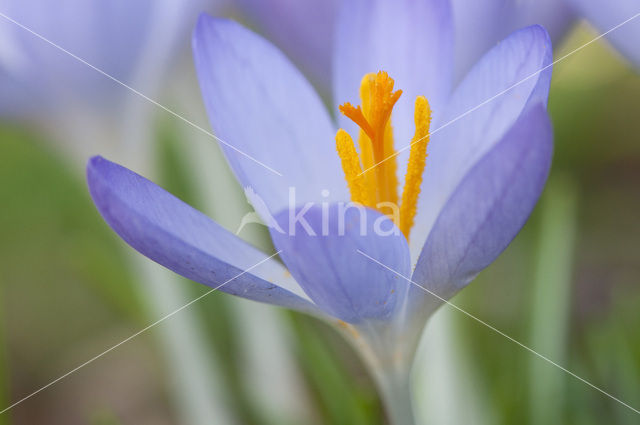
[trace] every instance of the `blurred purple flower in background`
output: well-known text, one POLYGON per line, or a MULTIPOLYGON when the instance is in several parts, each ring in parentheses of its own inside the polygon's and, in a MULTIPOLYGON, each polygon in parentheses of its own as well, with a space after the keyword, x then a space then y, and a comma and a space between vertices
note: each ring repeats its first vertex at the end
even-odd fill
POLYGON ((31 30, 83 60, 126 84, 133 84, 141 67, 148 77, 155 80, 165 72, 180 43, 184 43, 197 15, 208 4, 203 0, 190 0, 177 6, 168 1, 143 0, 132 2, 124 0, 101 1, 69 0, 63 2, 3 0, 0 4, 2 40, 0 52, 0 83, 4 94, 0 100, 2 115, 22 115, 39 111, 46 114, 68 103, 79 102, 103 106, 112 105, 115 97, 131 96, 107 78, 33 34, 31 30), (159 35, 161 27, 165 33, 158 41, 152 38, 159 35), (156 50, 152 55, 148 50, 156 50))
MULTIPOLYGON (((565 0, 574 10, 577 16, 583 17, 600 32, 605 32, 622 23, 636 16, 640 13, 640 3, 636 0, 614 0, 605 2, 597 0, 565 0)), ((640 19, 636 18, 606 36, 606 37, 617 50, 637 67, 640 67, 640 45, 637 40, 640 40, 640 19)))
POLYGON ((542 25, 549 33, 554 44, 564 36, 573 23, 574 14, 570 6, 563 0, 485 0, 481 1, 451 0, 453 11, 456 42, 459 47, 456 51, 455 65, 456 69, 455 74, 458 79, 462 78, 471 66, 488 50, 499 41, 516 29, 535 24, 542 25))
MULTIPOLYGON (((350 201, 345 175, 354 199, 354 176, 335 151, 336 126, 312 86, 279 50, 260 37, 232 21, 201 16, 193 37, 195 61, 204 99, 214 131, 226 144, 222 148, 239 182, 259 195, 268 210, 258 211, 266 222, 272 214, 284 229, 291 213, 301 213, 309 226, 317 231, 313 237, 299 221, 294 232, 271 232, 274 245, 288 269, 146 179, 99 156, 90 160, 86 172, 93 200, 107 222, 129 244, 153 260, 182 275, 228 293, 351 323, 356 344, 363 350, 390 406, 392 417, 409 415, 395 402, 408 404, 406 378, 423 322, 442 302, 406 280, 410 279, 447 300, 501 253, 525 222, 539 196, 547 176, 552 152, 552 134, 545 108, 551 73, 551 44, 547 32, 537 25, 516 31, 489 51, 453 90, 454 27, 450 4, 445 0, 385 2, 364 0, 343 3, 334 36, 333 63, 333 98, 340 102, 356 102, 365 75, 385 70, 403 92, 389 123, 389 116, 381 121, 380 143, 396 142, 399 162, 420 175, 408 173, 405 183, 415 185, 407 191, 420 196, 413 228, 382 235, 374 226, 381 219, 388 230, 395 225, 374 208, 347 211, 345 235, 338 229, 339 203, 350 201), (413 105, 423 99, 433 109, 433 127, 423 185, 421 170, 405 147, 412 140, 414 120, 413 105), (293 211, 289 201, 289 187, 297 190, 293 211), (249 155, 283 174, 278 175, 246 156, 249 155), (366 257, 363 253, 392 269, 393 273, 366 257), (505 93, 487 103, 482 103, 507 89, 505 93)), ((363 100, 363 112, 372 124, 377 94, 363 100)), ((416 137, 429 126, 423 109, 416 107, 416 137)), ((358 128, 343 116, 338 125, 355 136, 358 128)), ((426 147, 427 139, 414 137, 411 155, 426 147)), ((390 165, 380 165, 372 173, 393 169, 390 165)), ((403 181, 384 183, 395 190, 403 181)), ((380 185, 367 187, 374 192, 382 190, 380 185)))
MULTIPOLYGON (((608 2, 597 0, 489 0, 480 1, 451 0, 454 23, 454 36, 456 41, 455 62, 455 78, 458 82, 476 61, 494 45, 516 29, 535 24, 542 25, 549 33, 554 44, 563 38, 578 19, 584 19, 601 32, 605 32, 640 12, 637 0, 615 0, 608 2)), ((341 0, 333 0, 320 2, 299 0, 235 0, 236 4, 248 21, 289 56, 321 91, 331 92, 331 47, 337 42, 334 38, 334 29, 338 16, 341 0)), ((640 67, 640 48, 635 42, 640 36, 640 22, 636 21, 627 24, 606 37, 622 54, 636 65, 640 67)))
POLYGON ((240 9, 242 15, 272 42, 288 55, 294 62, 317 87, 328 90, 331 83, 331 61, 334 42, 333 36, 336 14, 342 0, 305 1, 297 0, 234 0, 234 4, 240 9))
MULTIPOLYGON (((44 1, 2 1, 2 13, 121 81, 130 83, 143 52, 153 22, 154 12, 153 1, 129 2, 125 1, 103 2, 81 1, 54 2, 44 1)), ((27 30, 2 18, 3 43, 1 68, 3 92, 13 94, 2 96, 2 113, 9 115, 23 115, 39 112, 46 114, 68 103, 84 98, 84 101, 99 99, 104 102, 117 95, 122 96, 123 90, 113 90, 114 83, 95 71, 89 72, 87 66, 70 57, 27 30)))
POLYGON ((0 0, 0 116, 36 123, 53 136, 69 154, 81 158, 83 163, 97 146, 123 158, 137 156, 136 145, 143 143, 118 133, 115 129, 135 126, 148 127, 147 115, 152 105, 100 72, 102 72, 150 97, 156 97, 169 70, 179 59, 198 15, 204 9, 216 12, 220 2, 201 0, 178 2, 167 0, 113 1, 85 0, 68 0, 61 2, 42 0, 0 0))
MULTIPOLYGON (((578 19, 584 19, 601 33, 608 31, 624 22, 640 12, 640 4, 635 0, 614 0, 606 2, 598 0, 525 0, 521 1, 505 0, 488 0, 480 2, 471 2, 464 0, 452 0, 454 12, 457 42, 461 45, 456 57, 457 75, 461 78, 472 63, 499 40, 512 31, 525 25, 540 24, 546 28, 554 42, 560 40, 578 19)), ((640 48, 635 41, 640 37, 640 20, 633 20, 604 37, 636 66, 640 66, 640 48)))

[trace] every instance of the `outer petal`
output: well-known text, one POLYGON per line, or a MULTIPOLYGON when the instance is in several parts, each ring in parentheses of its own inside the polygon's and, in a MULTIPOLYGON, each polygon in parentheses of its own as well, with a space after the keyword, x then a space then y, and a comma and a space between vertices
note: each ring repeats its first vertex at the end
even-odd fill
MULTIPOLYGON (((545 109, 542 104, 538 104, 524 114, 499 143, 473 167, 458 186, 439 216, 420 255, 413 277, 415 282, 446 299, 465 286, 483 269, 489 265, 507 246, 523 226, 539 197, 547 177, 550 166, 552 153, 552 129, 545 109)), ((418 288, 412 288, 411 298, 414 303, 434 296, 418 288)))
POLYGON ((335 131, 323 104, 311 86, 282 53, 262 38, 232 21, 201 15, 192 40, 197 71, 205 103, 213 129, 220 138, 238 150, 222 145, 228 161, 243 186, 252 188, 272 212, 288 208, 288 187, 295 186, 297 201, 324 200, 321 195, 323 188, 330 191, 329 199, 343 200, 349 197, 338 157, 335 151, 335 131), (283 174, 278 175, 245 156, 250 156, 283 174))
POLYGON ((294 0, 236 0, 245 16, 270 40, 285 52, 318 87, 325 93, 330 93, 332 49, 335 23, 339 0, 308 1, 294 0))
POLYGON ((270 281, 283 279, 287 271, 274 260, 263 261, 268 257, 221 227, 203 214, 192 208, 150 181, 121 166, 99 157, 93 157, 87 165, 87 179, 94 202, 107 223, 131 246, 146 256, 180 275, 212 287, 217 287, 228 281, 218 290, 249 299, 305 311, 314 311, 316 306, 270 281), (248 267, 252 270, 242 274, 248 267))
POLYGON ((368 319, 388 319, 406 295, 407 281, 383 269, 361 254, 359 250, 387 265, 405 276, 409 276, 410 264, 408 246, 404 237, 390 219, 373 210, 351 204, 324 204, 324 206, 307 206, 298 210, 285 211, 277 215, 277 220, 284 232, 271 230, 273 240, 288 268, 304 290, 317 305, 328 313, 342 320, 353 323, 368 319), (292 220, 300 212, 303 218, 298 221, 292 220))
POLYGON ((488 52, 470 72, 455 91, 442 119, 432 126, 433 136, 428 148, 428 156, 416 224, 412 230, 411 247, 414 256, 421 249, 432 226, 440 211, 462 179, 478 160, 490 151, 516 121, 528 104, 546 103, 551 75, 551 44, 547 33, 542 27, 532 26, 515 32, 488 52))
MULTIPOLYGON (((357 0, 343 2, 343 7, 339 15, 334 63, 334 101, 340 104, 348 101, 359 105, 359 90, 362 77, 368 73, 384 70, 396 81, 396 88, 404 91, 394 111, 392 119, 397 146, 409 143, 414 132, 413 109, 416 96, 423 95, 428 98, 435 116, 439 115, 450 92, 453 62, 453 26, 449 2, 445 0, 426 0, 422 1, 406 0, 391 1, 385 0, 357 0)), ((343 118, 340 125, 356 137, 355 128, 348 120, 343 118)), ((404 155, 399 164, 405 164, 404 155)))
POLYGON ((508 36, 511 32, 529 25, 540 24, 548 31, 553 41, 559 40, 569 29, 573 21, 574 14, 571 7, 564 1, 552 0, 484 0, 480 1, 458 0, 451 0, 455 25, 456 50, 455 55, 455 80, 459 81, 480 58, 498 42, 508 36))
MULTIPOLYGON (((601 32, 605 32, 609 30, 640 13, 640 3, 636 0, 614 0, 605 2, 597 0, 569 0, 575 7, 578 13, 582 15, 601 32)), ((605 37, 626 57, 637 67, 640 67, 640 46, 638 42, 640 39, 640 16, 636 18, 613 31, 605 37)))

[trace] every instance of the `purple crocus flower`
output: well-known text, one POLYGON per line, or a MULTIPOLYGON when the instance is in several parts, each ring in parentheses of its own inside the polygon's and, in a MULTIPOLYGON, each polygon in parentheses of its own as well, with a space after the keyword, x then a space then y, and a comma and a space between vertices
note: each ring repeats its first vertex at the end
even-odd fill
POLYGON ((524 224, 543 189, 552 157, 552 133, 546 109, 551 70, 551 44, 547 32, 537 25, 518 30, 487 52, 453 89, 454 40, 451 7, 447 0, 358 1, 344 2, 334 37, 333 97, 341 104, 328 111, 310 84, 277 47, 233 21, 201 16, 193 35, 193 49, 203 96, 214 132, 225 142, 221 147, 239 182, 261 202, 258 212, 269 225, 273 242, 284 265, 253 247, 143 177, 100 157, 91 159, 86 170, 90 192, 102 216, 127 243, 151 259, 188 278, 241 297, 307 312, 338 324, 364 353, 388 401, 402 393, 420 331, 429 315, 446 299, 452 297, 503 251, 524 224), (330 113, 342 111, 337 123, 330 113), (353 141, 359 134, 357 151, 353 141))
POLYGON ((116 94, 129 94, 122 90, 114 90, 114 83, 86 65, 81 63, 30 32, 34 32, 115 78, 128 84, 133 83, 139 68, 144 68, 147 74, 161 74, 167 65, 169 52, 174 52, 195 21, 197 14, 206 4, 204 0, 189 0, 178 6, 168 1, 141 0, 136 2, 117 0, 107 2, 91 0, 67 0, 63 2, 52 2, 44 0, 2 0, 0 4, 0 32, 2 39, 0 46, 0 84, 3 94, 0 104, 0 114, 7 115, 34 113, 49 113, 83 98, 85 103, 111 103, 116 94), (157 37, 161 29, 163 33, 159 41, 157 37))
POLYGON ((564 0, 486 0, 479 2, 470 2, 466 0, 451 0, 453 11, 455 31, 457 46, 455 58, 455 74, 458 79, 463 77, 470 67, 487 51, 494 45, 516 29, 535 24, 542 25, 548 32, 553 42, 561 40, 572 26, 575 20, 575 13, 573 7, 564 0))
POLYGON ((636 66, 640 66, 640 48, 636 41, 640 36, 640 19, 624 22, 640 13, 640 3, 636 0, 613 0, 604 2, 600 0, 488 0, 481 2, 471 2, 464 0, 452 0, 456 31, 456 39, 460 45, 456 55, 457 75, 463 75, 471 64, 493 45, 511 31, 524 25, 539 24, 545 26, 554 42, 564 37, 578 19, 583 19, 601 33, 606 32, 623 23, 624 25, 604 36, 618 51, 636 66))
POLYGON ((233 4, 239 9, 239 14, 244 17, 272 42, 288 55, 293 61, 315 85, 328 92, 331 82, 331 64, 334 28, 337 12, 342 0, 307 1, 303 0, 233 0, 233 4))
MULTIPOLYGON (((542 25, 548 31, 553 42, 561 40, 573 26, 577 19, 583 19, 603 33, 640 12, 637 0, 510 0, 485 0, 481 1, 451 0, 456 44, 454 61, 456 81, 463 77, 472 65, 494 45, 516 29, 535 24, 542 25)), ((298 0, 234 0, 234 4, 239 8, 240 13, 292 59, 317 87, 330 93, 333 37, 335 25, 343 0, 312 1, 298 0)), ((640 66, 640 49, 635 41, 640 38, 640 19, 635 19, 605 37, 614 47, 636 66, 640 66)))
POLYGON ((169 72, 176 64, 175 56, 187 42, 190 31, 204 7, 218 11, 220 0, 188 0, 181 2, 170 0, 70 0, 60 1, 38 0, 0 0, 0 117, 9 117, 38 125, 71 158, 81 157, 84 165, 87 155, 98 147, 115 155, 145 150, 144 141, 138 139, 133 143, 125 137, 114 137, 118 131, 128 131, 137 125, 145 129, 150 127, 144 123, 150 112, 150 103, 141 102, 138 96, 115 82, 112 78, 152 98, 157 97, 169 72))

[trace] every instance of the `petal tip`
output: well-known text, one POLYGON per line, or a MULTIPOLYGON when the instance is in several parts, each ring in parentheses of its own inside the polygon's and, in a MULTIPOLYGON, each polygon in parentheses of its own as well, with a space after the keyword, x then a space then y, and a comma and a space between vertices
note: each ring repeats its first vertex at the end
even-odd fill
POLYGON ((90 189, 92 185, 93 176, 97 168, 101 166, 105 163, 110 162, 98 154, 90 158, 87 162, 86 169, 86 176, 90 189))
POLYGON ((87 162, 87 168, 97 165, 104 161, 108 161, 105 158, 100 155, 94 155, 96 156, 92 156, 87 162))
POLYGON ((519 33, 526 33, 530 34, 535 40, 541 42, 546 48, 550 50, 552 45, 551 38, 546 28, 540 24, 535 24, 520 29, 515 31, 514 34, 519 33))
POLYGON ((239 25, 235 21, 225 18, 213 16, 205 12, 201 12, 198 18, 192 34, 192 47, 195 52, 198 44, 204 37, 211 36, 206 33, 215 34, 217 27, 228 25, 228 26, 239 25))
POLYGON ((551 37, 547 29, 543 26, 539 24, 536 24, 531 26, 535 28, 536 32, 540 33, 542 38, 544 39, 544 43, 550 48, 551 48, 552 42, 551 37))

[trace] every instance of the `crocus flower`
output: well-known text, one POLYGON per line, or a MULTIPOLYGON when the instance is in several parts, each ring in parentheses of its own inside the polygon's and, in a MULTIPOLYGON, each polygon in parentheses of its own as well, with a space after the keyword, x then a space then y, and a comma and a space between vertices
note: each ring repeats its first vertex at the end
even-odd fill
MULTIPOLYGON (((454 60, 456 81, 463 77, 472 65, 494 45, 516 29, 535 24, 541 25, 548 31, 553 42, 561 40, 579 19, 583 19, 603 33, 640 12, 637 0, 615 0, 604 2, 600 0, 487 0, 480 1, 451 0, 453 12, 456 47, 454 60)), ((342 0, 313 1, 299 0, 234 0, 234 4, 239 8, 239 12, 263 34, 287 54, 320 90, 330 92, 333 37, 335 25, 342 0)), ((635 20, 605 36, 624 56, 637 66, 640 66, 640 50, 635 42, 639 37, 640 21, 635 20)))
POLYGON ((576 20, 583 19, 598 31, 604 33, 623 23, 624 25, 607 34, 605 38, 625 57, 635 65, 640 67, 640 48, 635 41, 640 37, 640 18, 625 22, 640 13, 640 4, 635 0, 614 0, 605 2, 597 0, 524 0, 520 1, 488 0, 481 2, 469 2, 465 0, 452 0, 455 21, 456 39, 460 46, 456 54, 457 75, 463 75, 471 64, 493 45, 511 31, 524 25, 539 24, 545 27, 554 41, 559 40, 571 29, 576 20))
POLYGON ((203 0, 190 0, 177 7, 166 1, 143 0, 134 2, 119 0, 106 2, 91 0, 73 0, 55 3, 44 0, 1 0, 0 5, 0 31, 3 39, 0 45, 0 83, 3 91, 0 113, 8 115, 24 114, 38 110, 47 113, 80 99, 97 104, 113 102, 114 97, 131 96, 123 89, 114 90, 114 82, 35 35, 30 30, 42 36, 47 40, 119 80, 129 84, 134 83, 139 67, 146 67, 145 73, 162 74, 169 56, 176 51, 176 46, 187 33, 205 4, 203 0), (160 35, 160 28, 165 32, 161 39, 153 38, 160 35))
POLYGON ((2 113, 9 115, 24 115, 37 112, 48 113, 83 95, 104 101, 116 94, 122 94, 122 90, 113 90, 113 82, 52 46, 16 23, 24 26, 122 81, 130 83, 138 60, 141 56, 146 41, 145 36, 152 23, 153 14, 152 1, 142 1, 129 8, 126 2, 71 1, 61 5, 46 1, 14 1, 6 0, 1 2, 2 12, 7 18, 0 18, 0 26, 3 36, 1 70, 3 91, 12 91, 16 96, 2 96, 2 113))
POLYGON ((456 87, 452 88, 454 51, 452 10, 448 0, 409 1, 360 0, 344 3, 334 36, 334 98, 340 102, 328 111, 305 78, 275 46, 233 21, 201 16, 193 35, 193 49, 203 97, 214 131, 225 142, 221 146, 239 182, 260 201, 258 212, 270 226, 271 237, 282 263, 259 251, 148 180, 99 156, 91 159, 86 170, 90 192, 102 216, 127 243, 151 259, 188 278, 237 296, 311 313, 338 324, 363 352, 388 400, 393 419, 406 415, 394 400, 405 400, 406 379, 420 329, 436 307, 466 285, 502 252, 524 224, 542 190, 549 169, 552 150, 552 134, 546 107, 550 79, 551 45, 547 32, 537 25, 518 30, 487 52, 456 87), (341 111, 337 123, 330 115, 341 111))
POLYGON ((181 46, 186 44, 190 31, 203 7, 215 7, 218 1, 192 0, 177 3, 171 0, 141 0, 132 2, 125 0, 69 0, 62 2, 53 2, 46 0, 0 0, 0 116, 35 123, 44 129, 69 155, 82 157, 83 164, 88 154, 99 147, 123 158, 122 152, 134 151, 115 130, 126 127, 129 120, 143 121, 140 116, 155 107, 101 73, 102 72, 152 98, 157 96, 181 46))

